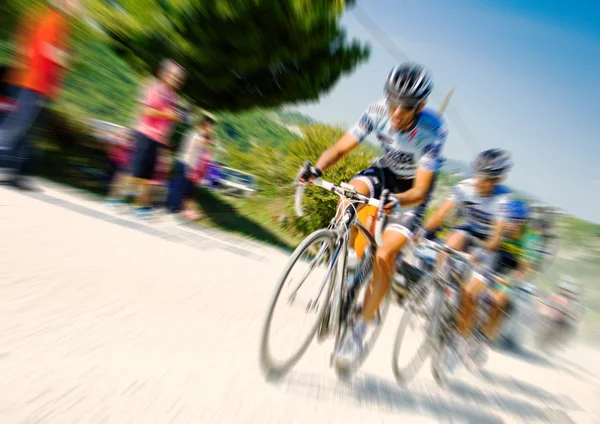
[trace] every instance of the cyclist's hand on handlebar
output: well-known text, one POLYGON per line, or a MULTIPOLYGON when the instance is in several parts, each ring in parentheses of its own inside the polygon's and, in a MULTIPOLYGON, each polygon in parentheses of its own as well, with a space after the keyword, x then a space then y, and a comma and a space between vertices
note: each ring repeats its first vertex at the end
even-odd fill
POLYGON ((386 214, 390 214, 397 213, 399 212, 401 207, 399 199, 395 196, 395 195, 391 194, 387 196, 387 203, 385 204, 383 209, 386 214))
POLYGON ((314 166, 309 162, 307 161, 300 169, 297 176, 296 181, 297 184, 302 184, 309 183, 313 180, 322 176, 322 171, 318 168, 314 166))

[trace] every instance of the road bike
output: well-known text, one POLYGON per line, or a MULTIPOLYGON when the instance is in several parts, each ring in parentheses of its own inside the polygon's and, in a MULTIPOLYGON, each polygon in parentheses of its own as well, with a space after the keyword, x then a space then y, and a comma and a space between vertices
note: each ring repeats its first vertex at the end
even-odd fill
MULTIPOLYGON (((461 287, 469 280, 473 267, 473 261, 470 255, 433 241, 421 240, 413 253, 428 265, 424 270, 426 274, 415 291, 405 302, 403 315, 398 328, 393 349, 392 362, 393 373, 398 383, 404 385, 408 384, 420 370, 427 359, 431 357, 432 372, 437 383, 442 385, 446 380, 447 369, 445 363, 450 354, 456 354, 456 342, 458 335, 456 324, 460 303, 461 287), (419 318, 424 318, 420 331, 426 335, 419 343, 415 343, 406 336, 407 329, 416 327, 415 321, 419 318), (416 348, 416 353, 409 355, 408 361, 401 360, 401 356, 408 346, 416 348), (447 255, 441 266, 437 267, 437 258, 440 253, 447 255)), ((485 319, 482 315, 477 317, 477 327, 485 319)), ((477 308, 481 311, 487 311, 487 308, 477 308)))
MULTIPOLYGON (((336 352, 347 331, 351 331, 355 319, 360 311, 361 292, 368 286, 372 272, 372 265, 376 248, 381 242, 381 231, 384 219, 383 208, 389 192, 385 189, 379 199, 362 195, 350 184, 342 183, 338 185, 319 179, 312 181, 312 185, 336 194, 342 200, 338 205, 337 213, 328 227, 316 231, 306 237, 293 253, 278 281, 270 303, 262 332, 260 347, 260 362, 262 370, 269 376, 281 376, 291 369, 302 357, 315 337, 321 343, 330 337, 334 339, 334 352, 336 352), (286 358, 276 358, 271 347, 275 309, 277 305, 282 303, 296 308, 312 319, 308 332, 303 336, 300 344, 286 358), (355 228, 366 238, 366 246, 357 266, 349 270, 347 265, 351 228, 355 228), (374 236, 357 218, 357 209, 358 205, 369 205, 378 208, 374 236), (311 273, 317 274, 319 283, 315 291, 304 303, 298 294, 299 290, 306 282, 311 273), (297 281, 290 277, 295 268, 306 268, 297 281), (286 286, 293 287, 289 296, 283 296, 282 292, 286 286), (324 266, 319 272, 319 264, 324 266)), ((362 354, 348 367, 341 368, 334 364, 332 352, 330 363, 338 374, 348 374, 357 369, 365 360, 378 337, 390 303, 387 296, 380 307, 373 324, 369 326, 373 333, 366 336, 362 354)), ((295 201, 296 215, 303 216, 302 201, 305 185, 298 185, 295 201)))

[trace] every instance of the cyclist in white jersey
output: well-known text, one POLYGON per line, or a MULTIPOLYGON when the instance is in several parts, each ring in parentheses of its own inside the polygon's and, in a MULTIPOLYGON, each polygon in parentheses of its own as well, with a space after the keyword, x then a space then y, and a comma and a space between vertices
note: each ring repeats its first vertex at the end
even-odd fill
MULTIPOLYGON (((454 190, 450 197, 427 221, 424 226, 425 232, 440 228, 444 221, 454 210, 458 210, 459 216, 464 219, 464 224, 455 228, 446 241, 447 246, 462 251, 469 251, 475 244, 475 238, 480 242, 476 243, 488 252, 493 252, 499 248, 505 223, 506 207, 511 199, 511 193, 509 189, 500 184, 505 178, 513 165, 509 152, 501 149, 489 149, 477 155, 472 164, 475 175, 474 178, 464 180, 455 186, 454 190)), ((461 334, 467 339, 470 334, 472 324, 479 296, 485 286, 492 283, 489 279, 489 274, 486 269, 484 272, 474 273, 472 280, 463 288, 461 314, 458 327, 461 334)))
MULTIPOLYGON (((384 188, 392 193, 385 208, 390 215, 383 230, 383 245, 376 250, 373 266, 373 278, 366 293, 360 316, 335 356, 337 366, 342 367, 352 363, 361 352, 364 332, 368 324, 373 319, 389 289, 395 260, 419 225, 434 186, 435 178, 442 164, 440 153, 446 139, 447 131, 443 120, 436 112, 424 109, 428 97, 432 90, 433 84, 430 73, 419 64, 407 63, 395 67, 389 74, 384 87, 385 98, 375 102, 367 109, 357 123, 335 144, 323 153, 315 165, 304 168, 300 178, 302 182, 321 176, 324 171, 330 168, 373 133, 376 137, 384 154, 371 167, 358 174, 350 183, 362 194, 378 198, 384 188), (407 212, 398 219, 401 209, 407 212)), ((350 251, 349 266, 356 266, 356 254, 350 251)), ((351 247, 356 236, 356 230, 352 235, 351 247)))

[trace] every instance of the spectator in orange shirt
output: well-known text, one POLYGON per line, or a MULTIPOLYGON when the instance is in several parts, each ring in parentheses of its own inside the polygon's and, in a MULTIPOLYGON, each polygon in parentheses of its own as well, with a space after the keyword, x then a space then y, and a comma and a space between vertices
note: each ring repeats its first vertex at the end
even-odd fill
POLYGON ((12 85, 16 108, 6 115, 0 126, 0 168, 5 168, 9 173, 9 183, 19 188, 28 188, 23 179, 23 165, 30 155, 31 151, 30 137, 31 131, 37 122, 42 108, 47 101, 55 99, 59 91, 64 73, 67 66, 70 32, 70 20, 77 9, 78 3, 74 0, 54 0, 34 11, 27 11, 19 26, 15 39, 18 63, 9 71, 5 82, 12 85))

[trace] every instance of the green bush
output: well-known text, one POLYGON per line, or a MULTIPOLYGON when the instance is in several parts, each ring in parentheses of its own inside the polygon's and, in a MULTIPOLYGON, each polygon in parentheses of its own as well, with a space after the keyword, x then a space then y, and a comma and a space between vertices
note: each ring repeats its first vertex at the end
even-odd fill
MULTIPOLYGON (((302 127, 303 135, 281 147, 270 143, 261 143, 248 150, 241 146, 237 148, 232 145, 227 153, 227 162, 229 166, 249 172, 257 177, 261 195, 267 197, 285 199, 286 201, 281 213, 286 215, 288 230, 293 233, 307 234, 328 225, 335 213, 338 196, 315 187, 309 186, 306 190, 303 204, 306 217, 299 218, 294 215, 294 190, 291 186, 302 164, 307 160, 314 164, 325 150, 334 144, 344 133, 344 129, 324 124, 313 124, 302 127)), ((373 150, 364 145, 358 148, 325 173, 324 179, 335 183, 348 182, 360 171, 370 166, 375 157, 373 150)))
MULTIPOLYGON (((322 124, 315 124, 303 127, 304 136, 287 145, 285 160, 281 165, 284 170, 287 181, 292 182, 296 176, 300 167, 307 160, 314 164, 323 152, 338 140, 344 133, 343 128, 322 124)), ((317 187, 309 186, 305 192, 303 207, 306 217, 296 218, 294 212, 294 198, 292 190, 288 190, 286 194, 289 200, 286 209, 289 216, 294 218, 290 220, 290 224, 297 230, 306 234, 328 225, 335 214, 338 197, 317 187)), ((335 183, 348 182, 360 171, 369 167, 375 157, 372 151, 363 146, 359 146, 355 151, 348 155, 325 173, 324 179, 335 183)))

